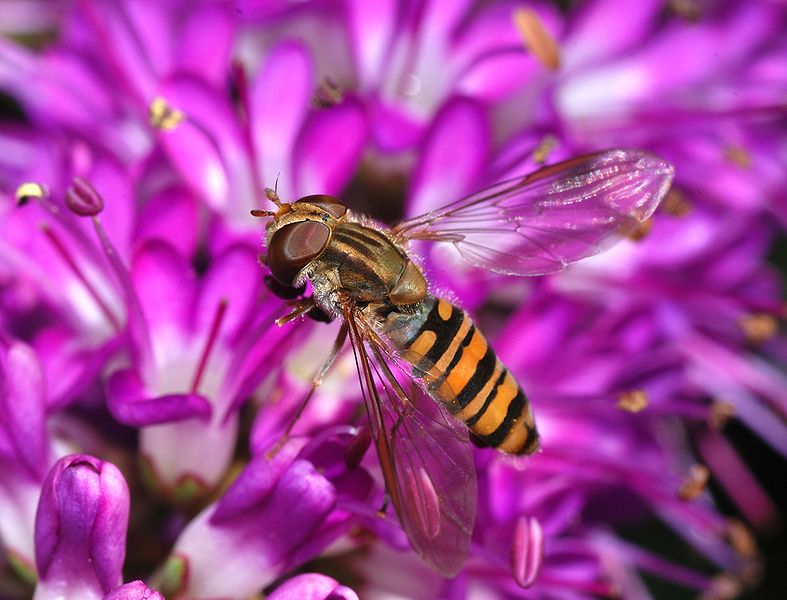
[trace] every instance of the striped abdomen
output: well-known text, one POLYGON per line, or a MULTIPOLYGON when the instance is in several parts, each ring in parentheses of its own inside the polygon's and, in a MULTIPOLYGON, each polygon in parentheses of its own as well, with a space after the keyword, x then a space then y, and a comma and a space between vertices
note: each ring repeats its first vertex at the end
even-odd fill
POLYGON ((466 424, 484 444, 512 454, 530 454, 538 448, 538 437, 532 412, 527 399, 514 378, 492 349, 466 313, 443 299, 428 297, 411 316, 399 314, 386 322, 387 334, 405 360, 411 363, 433 396, 444 403, 452 413, 466 424))

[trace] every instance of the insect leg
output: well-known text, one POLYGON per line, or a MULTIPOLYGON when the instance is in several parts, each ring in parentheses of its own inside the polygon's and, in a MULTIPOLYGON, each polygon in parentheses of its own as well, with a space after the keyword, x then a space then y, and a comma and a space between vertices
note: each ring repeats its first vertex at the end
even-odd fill
POLYGON ((314 394, 338 356, 342 349, 346 340, 348 331, 347 326, 343 324, 336 338, 329 354, 318 369, 313 378, 311 387, 299 405, 296 411, 282 435, 270 451, 265 455, 269 459, 276 455, 289 438, 291 432, 297 422, 314 394))
POLYGON ((280 326, 292 321, 305 314, 315 307, 315 302, 312 296, 307 298, 301 299, 292 304, 293 308, 291 312, 284 316, 276 320, 276 324, 280 326))

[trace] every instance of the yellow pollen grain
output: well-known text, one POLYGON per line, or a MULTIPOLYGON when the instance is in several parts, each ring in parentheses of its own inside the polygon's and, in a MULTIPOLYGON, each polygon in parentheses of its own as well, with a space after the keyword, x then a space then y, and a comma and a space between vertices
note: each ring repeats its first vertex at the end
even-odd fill
POLYGON ((622 410, 633 413, 637 413, 645 409, 648 404, 648 397, 646 391, 642 389, 636 389, 621 394, 618 398, 617 407, 622 410))
POLYGON ((722 573, 713 577, 710 589, 699 597, 700 600, 731 600, 739 597, 743 590, 741 582, 736 577, 729 573, 722 573))
POLYGON ((15 193, 16 199, 18 204, 23 204, 32 199, 38 199, 48 196, 46 186, 33 182, 25 182, 18 186, 15 193))
POLYGON ((557 70, 560 66, 561 61, 559 48, 556 41, 546 29, 536 12, 530 9, 519 8, 513 11, 512 17, 514 24, 522 39, 523 44, 543 66, 550 70, 557 70))
POLYGON ((661 205, 661 210, 670 215, 676 217, 681 217, 691 212, 692 207, 681 191, 673 187, 671 188, 661 205))
POLYGON ((648 219, 645 221, 641 222, 631 231, 626 236, 633 241, 640 241, 648 235, 652 228, 653 224, 652 219, 648 219))
POLYGON ((757 557, 758 551, 756 540, 750 529, 739 520, 733 519, 728 522, 727 534, 732 547, 739 556, 746 559, 751 559, 757 557))
POLYGON ((540 142, 538 146, 533 153, 533 159, 536 164, 544 164, 547 160, 551 152, 556 148, 558 141, 556 137, 548 133, 540 142))
POLYGON ((735 407, 731 403, 724 401, 714 401, 711 407, 708 417, 708 423, 713 429, 722 430, 727 423, 735 414, 735 407))
POLYGON ((169 105, 165 99, 161 97, 156 97, 151 103, 149 109, 149 117, 151 125, 159 130, 170 131, 176 127, 186 118, 182 111, 169 105))
POLYGON ((724 151, 724 155, 727 160, 742 169, 749 169, 752 165, 752 158, 750 153, 746 149, 739 146, 729 146, 724 151))
POLYGON ((689 22, 696 22, 702 17, 702 10, 696 0, 670 0, 668 4, 670 10, 677 16, 689 22))
POLYGON ((678 497, 684 501, 691 501, 699 497, 706 487, 710 476, 710 471, 706 466, 699 464, 692 465, 678 490, 678 497))
POLYGON ((742 317, 739 321, 739 325, 746 336, 747 340, 754 344, 759 344, 767 341, 773 338, 778 331, 779 326, 777 320, 772 315, 756 313, 742 317))
POLYGON ((341 88, 336 82, 329 78, 324 78, 318 87, 312 99, 312 105, 317 108, 327 108, 341 104, 344 100, 344 95, 341 88))

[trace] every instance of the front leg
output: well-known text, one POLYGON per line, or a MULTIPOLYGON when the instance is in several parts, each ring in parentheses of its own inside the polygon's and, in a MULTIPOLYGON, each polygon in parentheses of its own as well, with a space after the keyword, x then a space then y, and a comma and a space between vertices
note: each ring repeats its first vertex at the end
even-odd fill
POLYGON ((276 325, 281 326, 292 321, 308 313, 316 307, 314 299, 311 295, 310 297, 296 300, 288 304, 292 307, 291 312, 284 316, 276 320, 276 325))

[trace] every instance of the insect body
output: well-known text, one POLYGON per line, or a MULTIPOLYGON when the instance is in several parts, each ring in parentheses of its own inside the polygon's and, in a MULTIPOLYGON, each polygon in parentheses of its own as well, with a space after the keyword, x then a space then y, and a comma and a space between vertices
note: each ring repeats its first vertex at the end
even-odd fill
POLYGON ((521 389, 464 310, 431 293, 424 274, 408 255, 407 242, 414 239, 451 243, 467 261, 480 268, 511 275, 534 275, 557 271, 569 263, 596 253, 649 217, 668 190, 673 173, 671 165, 647 153, 633 150, 615 150, 576 158, 494 186, 438 210, 387 229, 349 211, 338 199, 323 195, 307 196, 291 204, 281 203, 273 190, 267 192, 278 211, 251 211, 254 215, 272 217, 266 231, 267 263, 274 278, 282 285, 297 287, 310 280, 314 294, 302 300, 284 322, 316 308, 343 322, 327 368, 349 335, 387 491, 415 551, 443 574, 452 577, 461 567, 467 555, 476 511, 476 485, 468 429, 484 444, 515 454, 533 453, 539 445, 531 407, 521 389))
POLYGON ((392 312, 384 322, 382 329, 405 360, 412 365, 415 375, 425 382, 427 391, 444 404, 451 414, 465 423, 483 445, 492 446, 508 453, 527 454, 535 452, 538 447, 538 438, 531 409, 524 393, 465 311, 440 298, 427 296, 412 314, 392 312))

